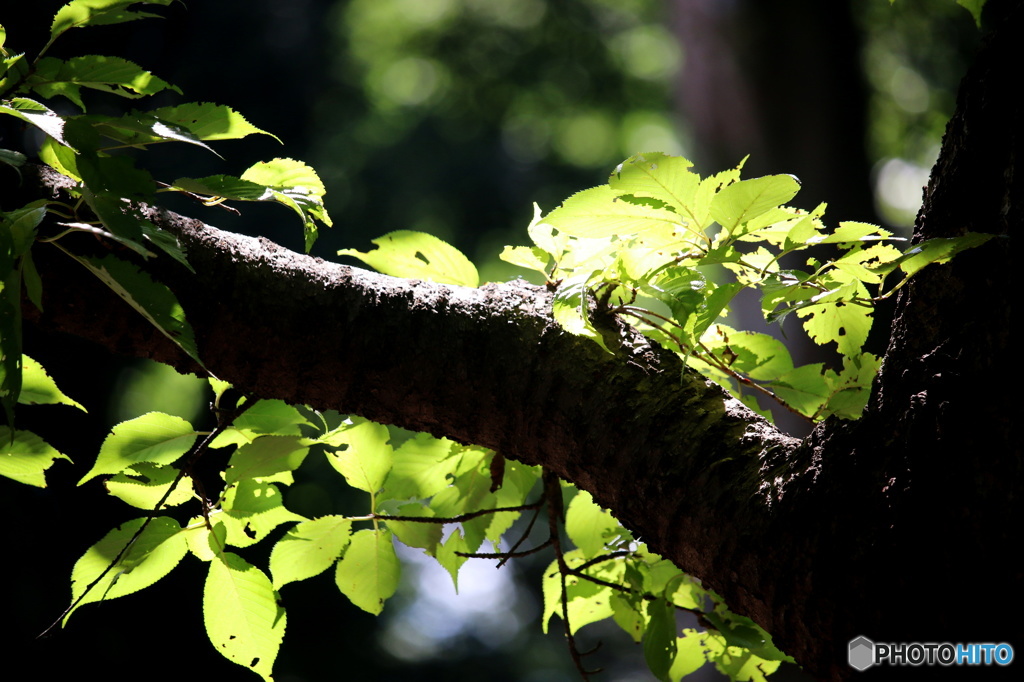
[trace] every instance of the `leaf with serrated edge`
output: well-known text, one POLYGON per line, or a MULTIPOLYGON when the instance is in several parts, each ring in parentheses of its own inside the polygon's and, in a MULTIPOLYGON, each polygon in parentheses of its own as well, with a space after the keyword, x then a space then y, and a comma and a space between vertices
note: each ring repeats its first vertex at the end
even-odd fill
POLYGON ((59 388, 40 363, 28 356, 22 355, 22 362, 23 375, 21 392, 17 402, 24 404, 63 404, 76 407, 84 412, 88 412, 81 404, 65 395, 59 388))
POLYGON ((173 293, 167 286, 152 279, 149 275, 130 263, 109 255, 102 258, 96 258, 72 255, 81 263, 173 342, 201 365, 192 328, 185 319, 184 312, 173 293))
POLYGON ((384 602, 394 594, 398 585, 400 574, 400 565, 394 549, 391 531, 364 529, 353 534, 351 541, 342 558, 338 563, 335 575, 335 582, 339 589, 354 605, 371 614, 378 615, 383 610, 384 602))
POLYGON ((284 609, 278 603, 277 596, 270 581, 264 573, 234 554, 225 552, 211 562, 203 593, 204 622, 209 639, 220 653, 233 662, 254 672, 267 681, 272 680, 272 669, 285 632, 286 616, 284 609))
MULTIPOLYGON (((134 507, 151 510, 161 501, 178 476, 179 469, 148 463, 141 463, 127 469, 107 480, 105 486, 109 494, 134 507)), ((190 477, 184 476, 177 482, 173 492, 164 500, 164 506, 177 506, 192 499, 194 493, 190 477)))
POLYGON ((386 426, 357 418, 352 425, 340 434, 348 446, 346 450, 326 453, 331 466, 341 474, 351 486, 370 493, 375 493, 382 487, 391 467, 392 459, 392 449, 388 442, 390 436, 386 426))
POLYGON ((232 455, 225 473, 225 483, 232 483, 242 478, 262 478, 286 471, 292 471, 299 467, 310 449, 296 436, 263 436, 250 443, 240 446, 232 455))
POLYGON ((71 461, 69 457, 59 452, 35 434, 27 431, 15 430, 12 437, 10 427, 0 425, 0 475, 4 476, 25 484, 37 487, 46 487, 45 472, 56 460, 61 459, 71 461))
POLYGON ((674 607, 663 599, 659 599, 648 605, 649 620, 645 629, 642 641, 645 659, 652 673, 660 680, 667 682, 669 678, 669 672, 677 653, 677 629, 675 624, 674 607))
POLYGON ((587 559, 595 557, 604 550, 605 543, 615 535, 620 525, 611 514, 604 510, 594 502, 590 493, 581 490, 573 499, 566 512, 565 529, 570 538, 587 559))
POLYGON ((799 182, 791 175, 773 175, 736 182, 722 188, 712 200, 710 210, 712 217, 730 233, 742 224, 759 216, 766 212, 791 200, 797 193, 800 187, 799 182))
POLYGON ((243 116, 227 106, 210 103, 189 103, 177 106, 160 108, 150 111, 150 115, 160 120, 185 128, 199 139, 207 141, 234 139, 240 139, 252 134, 264 134, 280 141, 276 136, 252 125, 243 116))
POLYGON ((20 119, 35 126, 62 145, 70 146, 64 136, 65 119, 40 103, 30 99, 19 97, 0 103, 0 113, 5 113, 20 119))
POLYGON ((441 283, 476 288, 479 284, 479 277, 476 268, 464 254, 446 242, 430 234, 408 230, 399 230, 387 234, 372 241, 378 248, 364 253, 353 249, 338 250, 338 255, 347 255, 357 258, 382 273, 397 277, 427 280, 441 283))
POLYGON ((681 216, 669 210, 631 203, 621 199, 618 192, 607 186, 600 186, 579 192, 568 198, 561 207, 557 208, 547 215, 543 222, 570 236, 590 238, 602 238, 616 235, 623 237, 639 233, 649 229, 667 226, 671 229, 680 224, 681 216))
POLYGON ((248 547, 260 541, 276 528, 285 523, 306 521, 305 517, 296 514, 284 507, 282 494, 274 484, 242 478, 239 482, 228 485, 225 491, 222 505, 223 513, 220 519, 225 525, 227 530, 227 543, 236 547, 248 547))
POLYGON ((689 219, 692 229, 699 231, 702 227, 693 213, 694 200, 700 181, 700 176, 690 170, 693 164, 683 157, 675 157, 660 153, 645 153, 630 157, 615 170, 609 179, 609 186, 618 191, 656 198, 673 206, 677 214, 689 219))
POLYGON ((76 609, 85 604, 128 595, 152 585, 172 570, 187 553, 187 544, 178 522, 168 517, 155 517, 149 524, 132 546, 115 566, 86 594, 86 588, 104 572, 145 522, 145 518, 134 519, 109 532, 104 538, 88 549, 76 563, 71 573, 72 603, 82 597, 77 607, 64 617, 64 624, 76 609))
POLYGON ((275 590, 288 583, 304 580, 320 574, 328 568, 336 561, 350 541, 351 521, 339 516, 327 516, 300 523, 292 528, 275 544, 270 557, 270 570, 275 590))
POLYGON ((116 474, 129 467, 144 462, 160 464, 171 464, 187 452, 195 442, 197 434, 189 422, 179 417, 157 412, 152 412, 116 425, 104 441, 93 467, 77 484, 81 485, 96 476, 107 474, 116 474))

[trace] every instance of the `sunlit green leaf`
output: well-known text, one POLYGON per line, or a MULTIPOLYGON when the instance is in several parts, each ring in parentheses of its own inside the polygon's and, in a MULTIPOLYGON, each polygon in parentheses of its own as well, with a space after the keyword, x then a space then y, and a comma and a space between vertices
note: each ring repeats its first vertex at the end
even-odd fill
POLYGON ((12 432, 8 426, 0 426, 0 475, 4 476, 25 484, 40 487, 46 487, 45 472, 57 459, 64 459, 70 461, 70 458, 53 448, 34 433, 18 430, 12 432))
POLYGON ((18 97, 0 103, 0 114, 8 114, 37 127, 49 136, 64 145, 70 146, 64 136, 65 119, 42 104, 28 98, 18 97))
POLYGON ((307 520, 284 507, 281 492, 274 484, 248 479, 243 479, 235 483, 229 484, 224 493, 222 504, 223 513, 218 517, 227 529, 227 543, 236 547, 247 547, 260 541, 280 525, 291 522, 299 522, 307 520))
POLYGON ((314 170, 303 162, 285 158, 278 158, 270 161, 257 163, 245 171, 239 179, 256 183, 270 188, 273 200, 292 208, 303 219, 305 235, 305 248, 308 253, 317 237, 318 231, 316 220, 329 227, 333 224, 326 210, 323 200, 325 189, 322 182, 314 170))
POLYGON ((118 473, 127 468, 140 463, 171 464, 187 452, 195 442, 197 435, 191 424, 179 417, 157 412, 151 412, 116 425, 104 441, 93 468, 78 482, 78 486, 99 475, 118 473))
POLYGON ((647 607, 649 618, 643 637, 643 647, 645 659, 652 673, 660 680, 667 682, 669 678, 669 673, 677 652, 677 629, 675 624, 674 607, 662 599, 658 599, 647 607))
POLYGON ((385 480, 383 495, 390 499, 403 500, 412 498, 425 499, 438 493, 449 485, 449 476, 454 474, 455 467, 459 460, 453 456, 454 450, 460 446, 446 439, 435 438, 427 434, 421 433, 406 441, 392 453, 392 465, 385 480))
POLYGON ((353 534, 350 543, 336 568, 335 581, 340 591, 356 606, 374 615, 378 615, 383 610, 384 602, 393 595, 397 588, 400 575, 400 565, 394 549, 391 531, 364 529, 353 534))
POLYGON ((148 462, 144 462, 128 468, 105 481, 105 486, 110 494, 135 507, 148 510, 153 510, 177 479, 177 485, 164 502, 164 506, 176 506, 193 499, 192 478, 184 476, 178 481, 179 469, 168 466, 162 466, 148 462))
POLYGON ((928 265, 935 263, 939 264, 947 262, 957 254, 963 251, 983 244, 993 237, 993 235, 978 233, 970 233, 961 237, 951 238, 939 238, 927 240, 911 247, 899 261, 899 266, 909 277, 928 265))
POLYGON ((791 175, 768 175, 764 177, 741 180, 722 188, 711 203, 711 216, 728 231, 732 232, 742 224, 792 199, 800 189, 800 183, 791 175))
POLYGON ((242 478, 261 478, 285 471, 293 471, 300 465, 310 450, 297 436, 262 436, 252 442, 240 446, 233 454, 225 471, 225 483, 232 483, 242 478))
POLYGON ((47 373, 40 363, 27 356, 23 356, 22 361, 23 380, 18 402, 24 404, 63 404, 76 407, 84 412, 88 411, 81 404, 68 397, 59 389, 54 381, 47 373))
POLYGON ((680 223, 681 217, 668 209, 630 203, 621 199, 620 193, 607 186, 601 186, 582 191, 568 198, 561 206, 547 215, 544 222, 569 235, 590 238, 600 238, 615 235, 623 237, 639 233, 648 229, 667 226, 672 229, 680 223))
POLYGON ((340 434, 348 446, 345 450, 327 453, 328 460, 335 469, 344 476, 349 485, 373 494, 382 487, 392 465, 392 449, 388 442, 390 436, 386 426, 360 419, 340 434))
MULTIPOLYGON (((116 558, 148 519, 141 518, 126 522, 110 532, 100 541, 88 549, 76 563, 71 573, 72 603, 81 598, 79 606, 131 594, 152 585, 172 570, 187 553, 187 545, 178 522, 168 517, 155 517, 149 524, 120 560, 112 566, 116 558), (106 575, 86 593, 86 589, 106 571, 106 575)), ((65 624, 75 610, 71 610, 63 619, 65 624)))
POLYGON ((46 99, 61 95, 67 97, 84 111, 85 107, 81 99, 80 89, 84 87, 130 98, 137 98, 154 94, 166 89, 171 89, 181 94, 180 89, 151 74, 132 62, 119 57, 91 55, 76 57, 65 61, 48 57, 38 61, 32 74, 25 84, 46 99))
MULTIPOLYGON (((430 554, 434 554, 442 539, 443 533, 443 526, 438 523, 428 523, 404 521, 395 521, 387 520, 387 527, 391 529, 400 542, 410 547, 422 548, 430 554)), ((434 516, 433 510, 420 504, 406 504, 395 507, 394 515, 399 516, 423 518, 429 518, 434 516)))
POLYGON ((441 283, 475 288, 480 284, 476 267, 459 251, 441 239, 425 233, 407 230, 398 230, 371 241, 378 247, 365 253, 352 249, 339 250, 337 255, 347 255, 357 258, 382 273, 397 277, 420 279, 441 283))
POLYGON ((700 181, 700 176, 690 170, 693 164, 689 160, 660 153, 645 153, 631 157, 618 166, 609 179, 609 185, 612 189, 625 193, 655 198, 671 206, 679 216, 688 219, 691 229, 700 230, 704 227, 695 215, 693 209, 695 197, 700 181))
MULTIPOLYGON (((211 103, 187 103, 176 106, 159 108, 148 112, 150 116, 164 122, 187 130, 198 139, 206 141, 240 139, 252 134, 264 134, 280 141, 276 136, 252 125, 243 116, 227 106, 211 103)), ((261 180, 251 178, 257 182, 261 180)))
POLYGON ((581 491, 573 498, 566 512, 565 529, 569 537, 587 559, 597 556, 603 552, 606 543, 617 535, 621 527, 617 520, 609 513, 596 504, 589 492, 581 491))
POLYGON ((267 681, 272 680, 272 670, 286 627, 286 615, 267 576, 261 571, 234 554, 225 552, 211 562, 203 593, 203 613, 207 633, 215 648, 228 659, 253 671, 267 681))
POLYGON ((351 521, 339 516, 326 516, 317 519, 301 522, 290 529, 275 545, 270 557, 270 568, 275 589, 288 583, 307 579, 320 574, 328 568, 336 561, 350 541, 351 521))

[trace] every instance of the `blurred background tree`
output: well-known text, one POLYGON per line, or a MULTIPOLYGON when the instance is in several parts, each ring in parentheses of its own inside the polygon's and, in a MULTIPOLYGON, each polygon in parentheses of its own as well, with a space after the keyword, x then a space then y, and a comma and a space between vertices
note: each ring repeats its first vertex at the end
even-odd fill
MULTIPOLYGON (((312 163, 324 179, 335 228, 323 234, 313 253, 330 259, 339 247, 368 248, 370 239, 395 229, 424 230, 450 241, 477 262, 486 281, 522 274, 496 258, 504 244, 523 244, 534 201, 548 212, 571 193, 604 182, 616 163, 636 152, 661 151, 688 156, 703 174, 731 167, 749 153, 748 174, 791 173, 802 179, 801 207, 828 200, 830 218, 880 222, 905 229, 912 223, 961 76, 979 38, 968 13, 947 0, 767 3, 748 0, 196 0, 168 8, 165 19, 71 33, 57 45, 56 56, 105 53, 127 57, 182 87, 188 100, 226 103, 284 141, 283 148, 265 137, 218 145, 227 162, 192 147, 159 150, 147 163, 158 179, 241 171, 256 161, 284 155, 312 163)), ((251 677, 213 652, 201 628, 201 567, 179 568, 167 579, 139 595, 82 610, 65 632, 40 642, 30 640, 66 605, 70 567, 103 529, 127 519, 122 504, 106 500, 95 484, 70 492, 112 424, 156 408, 196 417, 208 401, 203 383, 145 363, 126 361, 89 348, 96 361, 84 368, 63 340, 29 329, 25 347, 40 358, 72 397, 106 394, 88 406, 93 420, 61 407, 22 411, 18 420, 67 419, 70 434, 95 429, 89 441, 53 442, 77 463, 57 466, 47 491, 0 483, 10 546, 32 557, 3 563, 13 608, 4 652, 42 679, 90 669, 161 679, 198 674, 245 680, 251 677), (85 518, 80 533, 54 537, 51 530, 71 514, 85 518), (139 623, 139 600, 161 615, 139 623), (155 640, 164 648, 157 659, 150 652, 155 640)), ((550 558, 541 557, 495 573, 489 562, 471 562, 463 571, 461 600, 451 601, 451 583, 413 560, 400 595, 378 620, 331 596, 330 575, 283 589, 291 621, 277 669, 281 682, 342 678, 389 680, 477 679, 547 681, 574 677, 558 628, 546 638, 537 626, 539 574, 550 558)), ((287 213, 273 206, 244 207, 241 216, 177 199, 171 207, 226 229, 264 235, 297 250, 302 239, 287 213)), ((43 45, 60 0, 5 2, 0 21, 8 30, 8 47, 33 53, 43 45)), ((360 513, 362 501, 322 485, 311 457, 287 501, 299 514, 360 513)), ((587 627, 606 645, 593 660, 609 682, 649 679, 639 650, 617 632, 587 627)), ((11 120, 0 123, 4 147, 33 147, 11 120)))

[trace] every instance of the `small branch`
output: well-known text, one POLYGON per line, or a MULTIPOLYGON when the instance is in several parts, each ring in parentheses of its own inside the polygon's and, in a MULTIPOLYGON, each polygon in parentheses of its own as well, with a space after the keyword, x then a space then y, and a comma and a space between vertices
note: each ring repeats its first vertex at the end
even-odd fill
POLYGON ((499 513, 522 511, 539 508, 544 498, 536 502, 518 506, 480 510, 453 517, 438 517, 400 516, 374 513, 365 516, 345 517, 351 521, 390 521, 428 523, 440 524, 461 523, 482 516, 499 513))
MULTIPOLYGON (((230 426, 236 418, 249 408, 256 401, 248 401, 244 406, 231 412, 230 420, 223 417, 225 411, 217 410, 218 426, 193 448, 170 486, 152 510, 148 512, 146 519, 125 545, 101 573, 89 584, 78 598, 58 616, 56 620, 37 636, 37 639, 44 637, 81 603, 88 593, 100 583, 125 556, 133 545, 145 531, 181 481, 187 475, 191 476, 191 469, 216 437, 230 426)), ((201 500, 205 525, 210 528, 208 513, 209 509, 208 502, 204 496, 201 500)))
POLYGON ((572 632, 568 609, 568 602, 566 578, 569 573, 569 569, 564 557, 561 545, 559 523, 564 517, 560 484, 557 476, 545 468, 543 475, 543 482, 548 504, 548 521, 551 534, 550 541, 554 548, 559 569, 561 584, 561 600, 563 627, 571 657, 577 670, 585 682, 592 675, 600 671, 600 669, 589 671, 584 667, 582 659, 584 655, 578 649, 572 632))
POLYGON ((524 557, 540 551, 545 548, 554 544, 554 539, 550 538, 543 543, 531 549, 522 551, 514 551, 491 553, 469 553, 456 551, 455 554, 459 556, 470 558, 501 559, 503 564, 510 558, 524 557))

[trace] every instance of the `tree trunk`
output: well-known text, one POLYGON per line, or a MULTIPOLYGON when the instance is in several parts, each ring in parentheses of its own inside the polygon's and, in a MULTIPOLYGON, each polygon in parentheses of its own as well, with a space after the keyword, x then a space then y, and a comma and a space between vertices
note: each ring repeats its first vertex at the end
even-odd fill
MULTIPOLYGON (((1009 241, 1003 237, 922 274, 902 293, 885 363, 863 420, 822 424, 803 442, 788 438, 614 319, 600 321, 617 353, 608 355, 591 342, 562 332, 550 318, 550 293, 516 282, 473 290, 391 278, 295 254, 269 242, 228 234, 173 214, 153 211, 151 219, 182 237, 197 276, 172 263, 156 263, 153 272, 176 292, 193 327, 205 366, 249 394, 337 410, 493 448, 510 458, 545 466, 592 493, 648 544, 723 596, 734 610, 754 618, 815 677, 847 678, 846 643, 860 634, 876 641, 1021 642, 1021 626, 1008 632, 1004 613, 1019 611, 1021 570, 1008 554, 1018 532, 1022 460, 1010 440, 1010 413, 997 403, 1009 338, 1009 241)), ((1021 12, 1017 10, 988 43, 963 85, 917 227, 917 239, 978 231, 1004 235, 1021 221, 1021 180, 1014 172, 1023 121, 1013 93, 1019 84, 1021 12)), ((45 315, 25 309, 34 323, 97 340, 115 351, 155 358, 185 369, 197 369, 176 347, 132 313, 56 249, 39 247, 37 261, 45 283, 45 315)), ((61 182, 40 171, 38 187, 61 182)))

